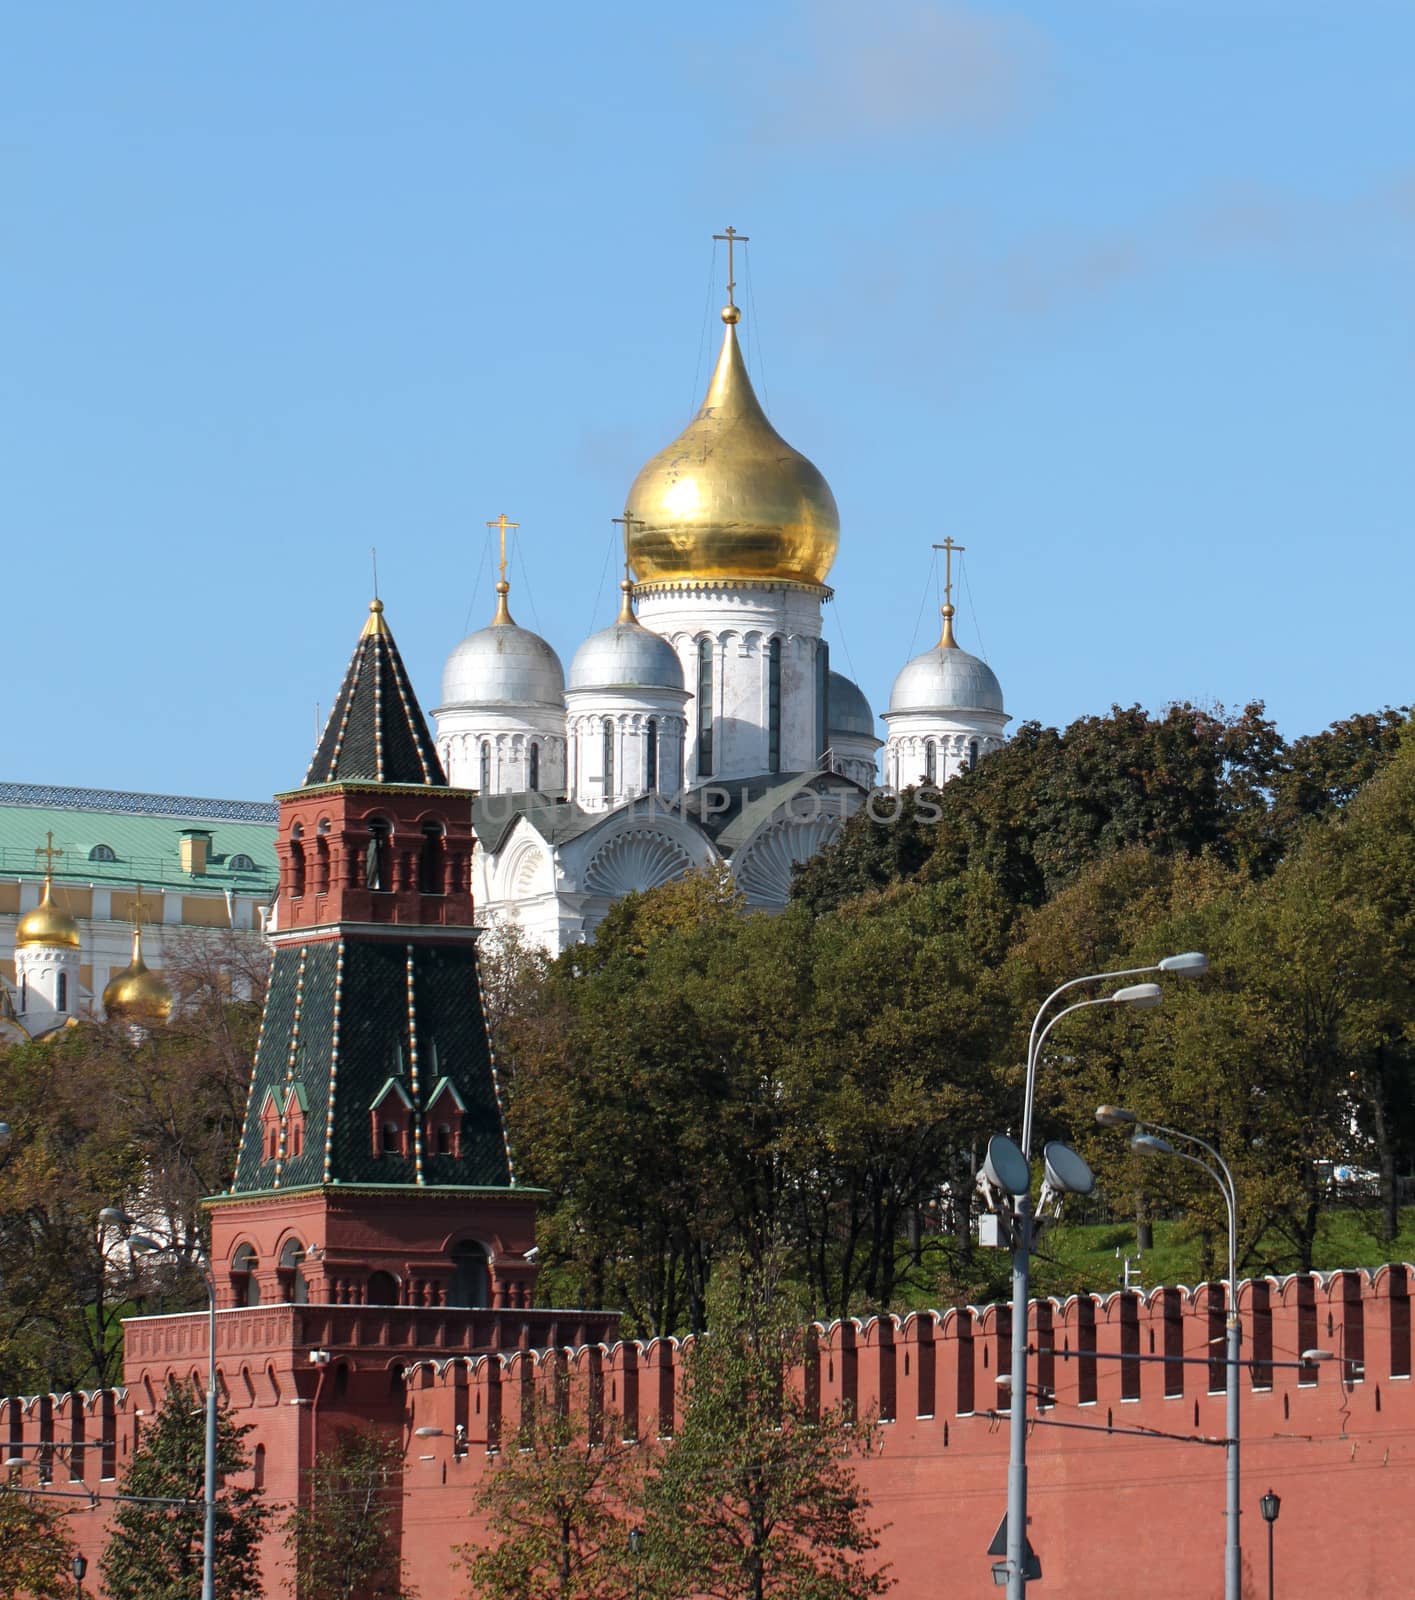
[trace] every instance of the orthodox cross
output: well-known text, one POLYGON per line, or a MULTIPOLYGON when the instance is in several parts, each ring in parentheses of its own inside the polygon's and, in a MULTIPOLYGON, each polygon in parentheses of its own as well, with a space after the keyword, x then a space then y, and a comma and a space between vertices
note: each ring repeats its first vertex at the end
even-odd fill
POLYGON ((734 255, 735 243, 749 243, 749 237, 738 234, 733 226, 728 226, 725 233, 712 235, 715 241, 726 241, 728 248, 728 272, 727 293, 729 306, 735 306, 734 293, 735 288, 734 255))
POLYGON ((952 583, 951 574, 951 561, 953 553, 964 553, 966 548, 954 542, 949 535, 942 544, 935 544, 931 547, 935 550, 944 550, 946 559, 945 603, 952 605, 951 594, 952 583))
POLYGON ((55 859, 60 857, 64 854, 63 850, 53 846, 53 837, 52 830, 46 830, 46 845, 42 847, 36 847, 35 854, 46 858, 46 877, 52 877, 53 865, 55 859))
POLYGON ((634 531, 644 528, 644 521, 634 517, 630 509, 626 508, 623 516, 611 520, 614 525, 623 525, 624 561, 625 580, 630 580, 630 543, 634 531))
POLYGON ((519 524, 508 520, 503 512, 496 520, 486 522, 488 529, 498 529, 500 538, 499 580, 504 583, 506 579, 506 534, 508 529, 515 530, 519 529, 519 524))

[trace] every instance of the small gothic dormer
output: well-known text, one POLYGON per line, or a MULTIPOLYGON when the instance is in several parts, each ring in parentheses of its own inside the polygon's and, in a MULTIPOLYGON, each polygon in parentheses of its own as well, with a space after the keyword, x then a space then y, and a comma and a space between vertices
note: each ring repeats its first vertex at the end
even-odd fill
POLYGON ((406 1159, 411 1153, 411 1135, 414 1109, 412 1100, 398 1078, 389 1078, 375 1096, 370 1107, 372 1154, 375 1159, 406 1159))

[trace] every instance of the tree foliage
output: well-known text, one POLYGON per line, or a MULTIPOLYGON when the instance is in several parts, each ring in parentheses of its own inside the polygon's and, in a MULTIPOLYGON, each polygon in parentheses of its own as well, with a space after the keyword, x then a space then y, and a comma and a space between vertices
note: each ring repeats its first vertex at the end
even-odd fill
POLYGON ((791 1379, 802 1353, 799 1308, 782 1296, 776 1262, 761 1266, 720 1272, 712 1288, 712 1333, 693 1341, 687 1355, 682 1414, 646 1488, 644 1544, 652 1594, 707 1600, 859 1600, 886 1593, 894 1584, 874 1557, 880 1541, 851 1461, 878 1445, 868 1420, 837 1413, 820 1415, 791 1379))
POLYGON ((569 1404, 565 1374, 558 1374, 538 1392, 533 1410, 478 1484, 473 1514, 483 1521, 489 1537, 462 1547, 464 1569, 476 1600, 627 1600, 633 1584, 628 1533, 640 1494, 644 1453, 636 1443, 624 1440, 622 1424, 611 1414, 601 1414, 592 1427, 584 1408, 569 1404))
POLYGON ((34 1600, 64 1600, 73 1592, 69 1566, 75 1549, 65 1528, 63 1512, 45 1503, 43 1496, 26 1494, 12 1487, 0 1492, 0 1594, 34 1600))
POLYGON ((403 1581, 396 1534, 400 1510, 403 1453, 397 1441, 366 1429, 342 1431, 332 1447, 321 1451, 315 1467, 308 1475, 305 1500, 288 1515, 283 1526, 300 1600, 412 1600, 412 1592, 403 1581))
MULTIPOLYGON (((120 1495, 134 1497, 119 1504, 100 1566, 106 1600, 200 1600, 204 1517, 205 1403, 199 1387, 173 1383, 167 1391, 156 1417, 132 1456, 120 1482, 120 1495)), ((232 1479, 249 1471, 250 1463, 242 1442, 250 1428, 238 1426, 223 1411, 218 1415, 217 1464, 219 1485, 217 1502, 215 1580, 217 1600, 260 1600, 259 1552, 271 1512, 257 1489, 232 1483, 232 1479)))

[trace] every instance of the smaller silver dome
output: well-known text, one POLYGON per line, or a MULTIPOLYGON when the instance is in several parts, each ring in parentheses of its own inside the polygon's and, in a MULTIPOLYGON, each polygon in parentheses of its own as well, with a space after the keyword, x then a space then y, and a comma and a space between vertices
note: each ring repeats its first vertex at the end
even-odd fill
POLYGON ((829 674, 827 694, 829 734, 876 738, 874 713, 862 690, 850 679, 832 669, 829 674))
POLYGON ((684 690, 683 670, 676 653, 666 640, 636 621, 617 621, 609 627, 593 635, 580 646, 571 663, 568 686, 571 690, 595 689, 615 687, 684 690))
POLYGON ((1004 714, 1002 689, 992 670, 980 659, 956 647, 939 645, 914 658, 899 673, 891 690, 889 712, 912 712, 987 711, 1004 714))
POLYGON ((544 639, 510 621, 494 623, 464 638, 449 655, 442 675, 442 707, 505 705, 514 706, 545 705, 563 709, 564 671, 558 655, 544 639))

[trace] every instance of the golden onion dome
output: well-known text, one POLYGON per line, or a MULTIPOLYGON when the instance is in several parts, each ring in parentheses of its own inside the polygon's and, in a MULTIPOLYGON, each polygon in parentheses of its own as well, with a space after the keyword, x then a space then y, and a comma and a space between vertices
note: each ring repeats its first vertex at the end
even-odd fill
POLYGON ((782 439, 769 422, 753 390, 737 340, 738 309, 730 304, 721 312, 726 326, 721 352, 703 404, 688 428, 639 472, 627 500, 631 520, 628 553, 638 583, 697 582, 725 579, 781 580, 823 586, 839 545, 839 515, 832 491, 816 466, 782 439))
POLYGON ((16 936, 16 947, 52 947, 78 949, 80 945, 80 928, 76 919, 53 903, 51 879, 46 875, 41 901, 38 906, 22 917, 17 925, 16 936))
POLYGON ((141 928, 134 929, 133 953, 130 965, 113 976, 103 991, 102 1000, 106 1015, 111 1019, 135 1023, 164 1023, 173 1009, 173 996, 170 988, 161 975, 148 968, 142 956, 141 928))

